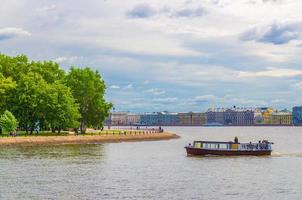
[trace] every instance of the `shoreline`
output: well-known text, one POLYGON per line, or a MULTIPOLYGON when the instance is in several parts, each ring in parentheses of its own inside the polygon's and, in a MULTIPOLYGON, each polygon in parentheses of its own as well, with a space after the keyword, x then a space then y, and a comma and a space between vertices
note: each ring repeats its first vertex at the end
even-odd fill
POLYGON ((157 133, 134 135, 80 135, 74 136, 76 135, 60 136, 32 136, 28 137, 20 136, 14 137, 0 138, 0 146, 11 145, 32 145, 55 144, 80 144, 103 143, 110 143, 125 142, 148 141, 166 140, 175 139, 181 137, 173 133, 164 132, 162 133, 157 133))

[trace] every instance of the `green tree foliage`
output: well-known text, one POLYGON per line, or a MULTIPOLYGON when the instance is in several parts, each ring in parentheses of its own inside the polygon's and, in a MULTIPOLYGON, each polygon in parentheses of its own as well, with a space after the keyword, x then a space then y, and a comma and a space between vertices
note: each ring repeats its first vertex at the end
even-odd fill
POLYGON ((45 95, 46 99, 43 110, 46 110, 48 114, 45 117, 46 122, 48 123, 53 131, 57 129, 59 133, 61 129, 69 128, 70 127, 75 128, 79 126, 79 120, 81 116, 79 112, 79 108, 78 104, 76 104, 71 92, 69 88, 63 84, 59 82, 55 82, 55 83, 47 86, 46 93, 49 95, 45 95))
POLYGON ((31 61, 24 55, 12 57, 6 55, 0 54, 0 114, 7 110, 11 110, 18 120, 22 129, 33 132, 35 125, 39 122, 41 128, 45 130, 53 129, 59 131, 63 129, 74 128, 78 127, 81 123, 83 127, 87 125, 92 126, 100 126, 108 114, 111 105, 104 100, 105 86, 104 82, 99 74, 87 68, 83 70, 72 68, 70 74, 66 75, 65 71, 56 63, 49 61, 31 61))
POLYGON ((15 131, 18 125, 18 123, 16 119, 12 113, 10 111, 6 110, 2 116, 0 118, 0 126, 2 129, 3 130, 11 133, 15 131))
POLYGON ((25 74, 29 72, 31 68, 28 59, 25 55, 15 56, 17 57, 11 57, 6 55, 0 54, 0 71, 3 75, 5 77, 12 77, 12 79, 16 81, 19 80, 20 76, 25 74))
POLYGON ((81 116, 80 120, 81 124, 80 128, 82 133, 86 133, 85 132, 87 126, 100 127, 105 119, 109 115, 109 111, 112 106, 112 104, 105 101, 104 97, 106 86, 100 75, 97 71, 93 71, 89 68, 79 69, 81 68, 76 68, 72 67, 69 73, 66 78, 66 83, 71 89, 73 95, 79 105, 79 109, 81 116))
POLYGON ((11 103, 10 101, 11 97, 13 94, 16 87, 16 82, 12 80, 12 78, 11 77, 5 78, 0 72, 0 113, 4 112, 5 110, 9 109, 10 106, 11 108, 11 103))
POLYGON ((52 83, 58 80, 63 80, 65 76, 65 74, 64 70, 60 68, 58 64, 51 61, 36 62, 36 61, 29 62, 28 58, 24 55, 16 56, 17 57, 12 57, 1 54, 0 55, 0 71, 4 76, 5 77, 12 77, 14 81, 18 81, 21 77, 22 76, 31 72, 40 74, 46 82, 51 83, 52 83))
POLYGON ((29 71, 34 72, 40 74, 47 83, 53 83, 56 81, 62 80, 65 78, 65 74, 64 70, 62 70, 58 64, 51 61, 45 61, 43 62, 32 62, 31 65, 31 70, 29 71))
POLYGON ((37 121, 44 121, 46 114, 49 114, 44 109, 46 96, 48 95, 46 89, 48 86, 46 82, 40 74, 31 72, 21 77, 18 84, 16 88, 15 98, 13 98, 14 104, 13 111, 17 117, 20 121, 20 125, 28 131, 29 128, 32 132, 37 121))

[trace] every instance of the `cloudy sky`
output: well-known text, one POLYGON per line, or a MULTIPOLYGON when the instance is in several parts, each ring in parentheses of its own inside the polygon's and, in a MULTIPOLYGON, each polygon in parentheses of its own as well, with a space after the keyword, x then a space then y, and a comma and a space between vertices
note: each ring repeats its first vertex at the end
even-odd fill
POLYGON ((294 105, 302 105, 302 0, 179 0, 126 0, 87 0, 83 1, 65 0, 2 0, 0 10, 0 52, 10 55, 25 54, 35 60, 53 60, 59 63, 67 70, 71 66, 89 66, 100 71, 108 86, 106 98, 115 104, 116 110, 139 112, 167 110, 172 111, 203 111, 210 107, 228 107, 235 105, 242 107, 266 106, 270 105, 279 108, 290 108, 294 105))

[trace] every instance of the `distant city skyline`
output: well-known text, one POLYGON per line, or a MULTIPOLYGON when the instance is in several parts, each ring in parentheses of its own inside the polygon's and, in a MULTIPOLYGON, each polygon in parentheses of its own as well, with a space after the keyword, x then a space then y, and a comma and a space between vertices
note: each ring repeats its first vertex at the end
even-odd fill
POLYGON ((210 107, 231 107, 235 105, 241 107, 260 107, 269 106, 282 109, 302 104, 302 19, 302 1, 296 0, 283 1, 279 0, 183 0, 151 1, 131 0, 127 1, 109 0, 102 1, 96 0, 78 1, 40 0, 3 0, 0 10, 0 52, 10 55, 25 54, 35 60, 52 60, 59 63, 66 71, 71 66, 88 66, 100 71, 107 85, 106 99, 114 103, 116 110, 136 112, 145 112, 166 110, 175 112, 202 111, 210 107))
MULTIPOLYGON (((234 109, 234 104, 233 106, 227 107, 210 107, 206 108, 203 110, 183 110, 179 111, 171 110, 159 110, 141 111, 122 110, 118 110, 115 108, 110 111, 113 113, 138 113, 136 114, 145 113, 155 113, 159 112, 178 113, 183 113, 194 112, 192 113, 207 112, 208 110, 215 109, 226 109, 224 110, 230 109, 234 109)), ((247 107, 236 106, 235 110, 236 109, 243 109, 247 110, 251 109, 251 110, 263 108, 272 108, 279 112, 284 111, 292 111, 293 108, 302 106, 302 105, 294 105, 294 106, 287 108, 288 107, 283 107, 279 108, 271 106, 245 106, 247 107)))
POLYGON ((123 125, 128 126, 161 126, 159 125, 168 126, 293 126, 301 126, 302 122, 302 106, 297 106, 292 109, 292 111, 288 110, 278 110, 274 108, 265 107, 250 109, 252 108, 227 108, 209 109, 205 112, 180 112, 182 113, 163 111, 165 112, 140 113, 118 112, 112 112, 104 123, 109 126, 119 126, 123 125))

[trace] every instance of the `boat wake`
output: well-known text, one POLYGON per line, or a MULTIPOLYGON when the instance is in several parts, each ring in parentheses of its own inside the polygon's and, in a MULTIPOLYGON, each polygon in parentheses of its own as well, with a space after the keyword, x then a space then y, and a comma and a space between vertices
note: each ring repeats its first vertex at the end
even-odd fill
POLYGON ((276 157, 302 157, 302 152, 281 152, 273 151, 271 155, 271 156, 276 157))

